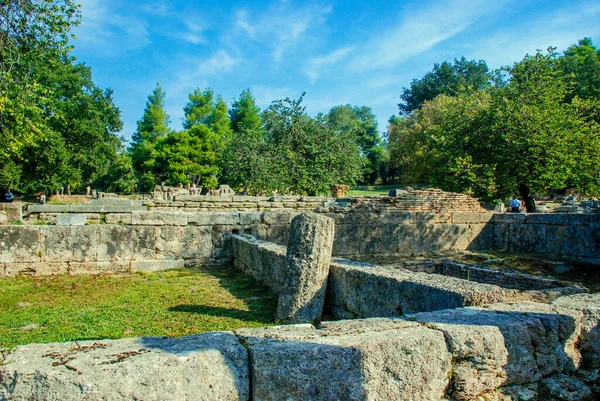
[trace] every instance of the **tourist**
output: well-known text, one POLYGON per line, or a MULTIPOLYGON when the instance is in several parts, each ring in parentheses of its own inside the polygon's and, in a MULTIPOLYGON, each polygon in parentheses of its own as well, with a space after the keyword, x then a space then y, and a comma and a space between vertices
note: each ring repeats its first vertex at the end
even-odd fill
POLYGON ((9 203, 12 203, 14 199, 14 197, 10 189, 9 188, 5 194, 5 201, 9 203))
POLYGON ((86 196, 90 196, 91 194, 91 187, 88 185, 86 188, 86 196))
POLYGON ((511 212, 516 213, 520 213, 521 203, 517 197, 514 197, 512 201, 510 202, 511 212))
POLYGON ((39 196, 38 199, 40 204, 45 204, 46 202, 46 196, 44 192, 42 191, 39 196))

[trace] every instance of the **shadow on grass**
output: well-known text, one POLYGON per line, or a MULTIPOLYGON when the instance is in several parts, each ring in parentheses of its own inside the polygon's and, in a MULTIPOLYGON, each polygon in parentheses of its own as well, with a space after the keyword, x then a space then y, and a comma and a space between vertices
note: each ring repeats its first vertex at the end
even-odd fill
POLYGON ((275 323, 275 313, 277 305, 277 297, 267 288, 250 277, 244 274, 232 266, 210 266, 206 267, 193 268, 195 270, 207 274, 215 278, 218 282, 219 286, 223 288, 236 298, 243 301, 248 310, 205 305, 183 304, 169 308, 169 312, 179 312, 237 319, 246 322, 252 322, 266 324, 270 324, 275 323))

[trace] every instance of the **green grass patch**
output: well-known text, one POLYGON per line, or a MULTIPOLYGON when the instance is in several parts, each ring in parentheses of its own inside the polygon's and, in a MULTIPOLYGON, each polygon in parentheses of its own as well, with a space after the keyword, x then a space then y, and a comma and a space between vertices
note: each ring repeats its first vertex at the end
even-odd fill
POLYGON ((114 276, 84 276, 20 277, 0 279, 0 348, 11 348, 21 344, 94 339, 146 336, 180 336, 210 331, 233 330, 242 327, 257 327, 273 324, 277 299, 250 278, 228 267, 208 267, 199 269, 181 269, 152 273, 142 273, 114 276))
POLYGON ((399 184, 395 185, 387 185, 367 186, 363 186, 353 187, 347 191, 346 196, 352 197, 369 196, 387 196, 390 189, 401 188, 399 184))

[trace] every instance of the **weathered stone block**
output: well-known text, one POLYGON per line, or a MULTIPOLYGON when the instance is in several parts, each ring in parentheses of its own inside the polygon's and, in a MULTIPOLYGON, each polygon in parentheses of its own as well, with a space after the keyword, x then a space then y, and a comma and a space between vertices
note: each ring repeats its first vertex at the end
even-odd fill
POLYGON ((289 212, 263 212, 263 222, 267 224, 289 224, 293 217, 289 212))
POLYGON ((184 226, 188 224, 188 213, 184 212, 148 211, 150 212, 133 212, 131 225, 144 225, 148 226, 161 225, 169 225, 184 226))
POLYGON ((293 219, 291 226, 286 258, 286 269, 282 287, 280 291, 276 316, 282 321, 295 322, 307 322, 320 320, 323 308, 333 244, 335 227, 333 219, 318 214, 301 214, 293 219))
POLYGON ((52 275, 67 274, 69 270, 69 264, 66 262, 34 262, 30 263, 6 263, 4 273, 7 276, 27 275, 38 276, 45 276, 52 275))
POLYGON ((329 324, 319 331, 303 325, 263 329, 247 329, 238 331, 248 344, 253 375, 253 400, 289 400, 294 399, 329 400, 439 400, 443 396, 450 367, 450 358, 442 333, 402 321, 390 321, 386 324, 379 319, 360 321, 345 321, 329 324))
POLYGON ((72 262, 68 263, 68 273, 72 275, 87 275, 110 274, 126 273, 131 271, 131 263, 128 261, 124 262, 72 262))
POLYGON ((577 319, 581 328, 581 332, 578 346, 582 354, 584 366, 594 368, 600 368, 600 294, 597 293, 593 294, 579 294, 561 297, 555 300, 552 305, 560 313, 569 313, 577 319))
POLYGON ((96 261, 99 242, 97 225, 91 225, 87 226, 68 226, 64 227, 58 226, 44 226, 43 230, 44 238, 44 251, 43 260, 54 262, 79 262, 96 261))
POLYGON ((107 225, 98 225, 98 234, 97 261, 103 261, 146 260, 153 260, 155 256, 155 227, 107 225))
POLYGON ((110 213, 105 215, 105 222, 108 224, 123 224, 130 225, 132 221, 132 217, 131 213, 110 213))
POLYGON ((493 218, 494 214, 493 212, 485 213, 481 213, 463 212, 455 211, 451 213, 452 215, 452 223, 457 224, 477 224, 486 223, 490 222, 493 218))
POLYGON ((185 226, 183 233, 183 237, 179 239, 180 245, 180 255, 183 259, 208 260, 211 256, 213 250, 212 233, 212 227, 202 226, 185 226))
POLYGON ((0 226, 0 262, 36 262, 40 261, 43 253, 43 238, 40 227, 14 226, 0 226))
POLYGON ((526 224, 533 224, 556 225, 568 225, 569 215, 567 214, 555 214, 537 213, 527 214, 525 221, 526 224))
POLYGON ((215 212, 211 213, 190 213, 188 217, 188 224, 199 225, 235 225, 240 223, 240 218, 239 213, 235 212, 215 212))
POLYGON ((262 213, 260 212, 243 212, 239 213, 240 224, 245 225, 261 223, 262 217, 262 213))
POLYGON ((62 213, 69 212, 69 205, 59 205, 35 204, 31 204, 27 206, 28 213, 62 213))
POLYGON ((22 217, 22 204, 19 202, 15 202, 11 203, 0 203, 0 210, 6 213, 9 222, 16 222, 21 221, 22 217))
POLYGON ((87 218, 87 214, 69 213, 61 213, 56 215, 56 225, 61 226, 82 226, 86 224, 87 218))
POLYGON ((131 260, 131 271, 136 272, 149 272, 158 271, 181 268, 185 268, 185 261, 182 259, 167 259, 163 260, 131 260))
POLYGON ((35 344, 18 347, 9 353, 0 369, 0 399, 29 400, 59 400, 66 401, 103 399, 108 400, 132 399, 145 400, 248 400, 249 388, 248 353, 232 332, 204 334, 178 338, 154 338, 148 337, 129 339, 88 341, 45 344, 35 344))

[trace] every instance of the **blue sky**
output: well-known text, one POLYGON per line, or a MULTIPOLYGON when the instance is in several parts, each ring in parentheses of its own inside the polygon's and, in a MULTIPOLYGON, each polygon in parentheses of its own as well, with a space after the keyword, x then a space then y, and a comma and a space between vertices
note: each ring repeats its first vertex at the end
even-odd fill
POLYGON ((188 94, 196 88, 212 87, 229 105, 246 87, 251 89, 260 107, 265 108, 274 100, 289 97, 294 98, 306 91, 305 102, 309 113, 326 112, 335 105, 348 104, 370 106, 378 118, 380 131, 385 131, 388 118, 398 112, 397 105, 402 88, 432 69, 434 63, 461 57, 486 61, 492 69, 523 59, 524 55, 552 45, 562 50, 588 35, 600 46, 600 1, 503 0, 405 1, 280 1, 81 0, 83 23, 75 29, 74 56, 92 67, 94 83, 102 88, 113 88, 115 104, 121 108, 124 123, 123 136, 130 139, 143 112, 147 98, 158 81, 166 91, 166 107, 173 129, 181 129, 181 119, 188 94))

